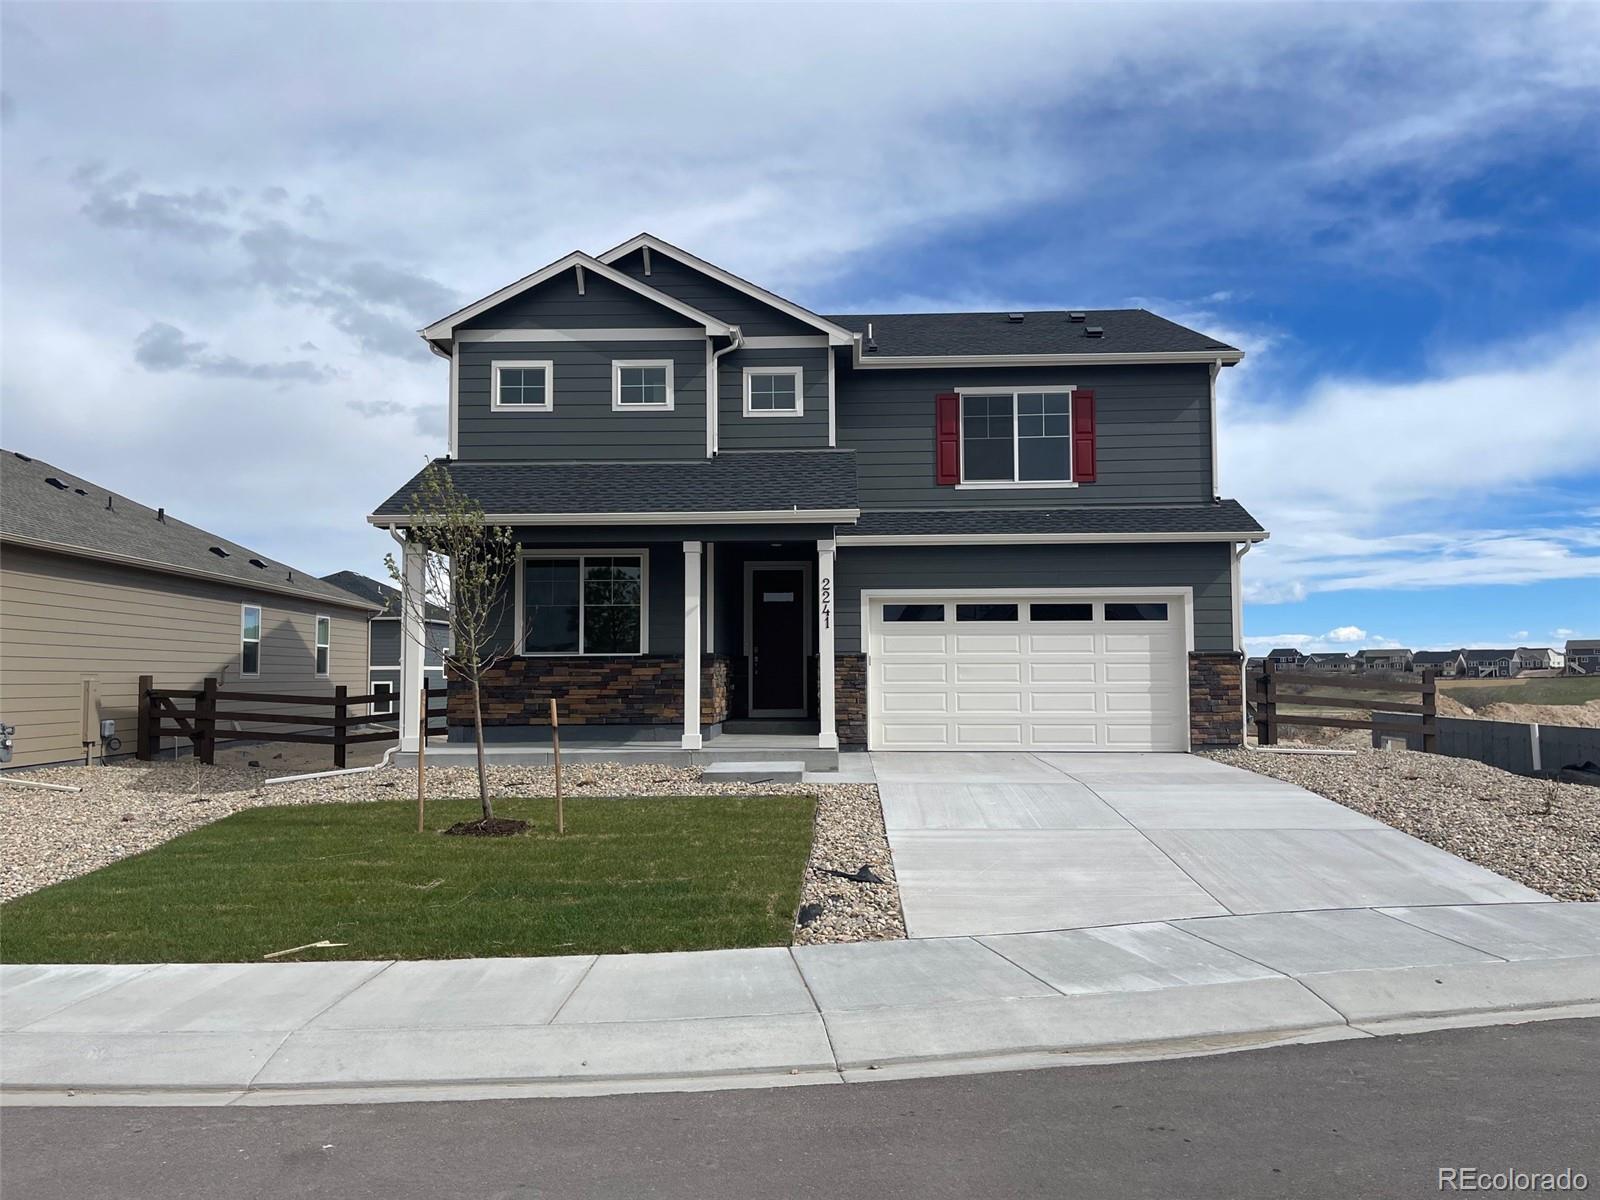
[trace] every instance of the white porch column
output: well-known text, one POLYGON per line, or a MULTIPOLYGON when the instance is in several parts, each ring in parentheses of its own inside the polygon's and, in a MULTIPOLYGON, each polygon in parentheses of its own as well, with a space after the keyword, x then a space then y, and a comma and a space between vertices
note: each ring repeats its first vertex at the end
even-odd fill
POLYGON ((700 726, 700 682, 702 658, 702 543, 698 541, 684 541, 684 728, 681 745, 686 750, 699 750, 702 745, 700 726))
POLYGON ((834 608, 834 573, 836 544, 831 538, 817 543, 818 563, 817 578, 818 594, 817 625, 819 667, 819 748, 836 750, 840 746, 836 729, 836 686, 834 608))
POLYGON ((418 732, 421 709, 420 691, 423 681, 424 648, 421 612, 424 601, 425 581, 423 552, 407 542, 403 551, 404 592, 407 602, 401 604, 401 670, 399 716, 399 745, 402 752, 415 752, 418 748, 418 732))

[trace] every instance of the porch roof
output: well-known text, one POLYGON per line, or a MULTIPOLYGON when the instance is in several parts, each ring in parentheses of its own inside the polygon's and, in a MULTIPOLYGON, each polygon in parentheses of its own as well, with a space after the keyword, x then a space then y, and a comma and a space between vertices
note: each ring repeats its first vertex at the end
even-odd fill
POLYGON ((1266 536, 1264 529, 1237 500, 1223 500, 1213 503, 1170 506, 1131 505, 1127 506, 1085 505, 1048 509, 1014 509, 1010 508, 877 510, 864 513, 855 527, 841 533, 842 538, 1033 536, 1051 535, 1101 537, 1132 535, 1147 539, 1167 535, 1174 537, 1259 540, 1266 536))
MULTIPOLYGON (((506 524, 582 523, 589 517, 644 520, 736 519, 769 522, 853 522, 859 514, 854 453, 848 450, 783 451, 779 452, 725 452, 712 458, 666 461, 608 462, 464 462, 441 459, 432 464, 446 468, 457 490, 479 505, 489 519, 506 524)), ((404 525, 423 475, 421 471, 378 507, 369 522, 404 525)))

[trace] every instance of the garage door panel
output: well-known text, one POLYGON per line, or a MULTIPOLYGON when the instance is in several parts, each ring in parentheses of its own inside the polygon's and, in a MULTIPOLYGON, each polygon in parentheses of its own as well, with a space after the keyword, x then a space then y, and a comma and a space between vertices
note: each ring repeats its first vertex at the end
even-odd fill
POLYGON ((1028 672, 1029 682, 1034 684, 1057 683, 1092 683, 1097 681, 1097 665, 1093 660, 1082 662, 1040 663, 1038 662, 1028 663, 1028 672))
POLYGON ((957 634, 955 640, 955 651, 958 656, 983 655, 1012 655, 1021 654, 1022 644, 1020 637, 1014 634, 957 634))
POLYGON ((949 664, 943 661, 923 662, 901 661, 886 661, 882 666, 882 678, 886 684, 911 683, 937 683, 941 684, 949 682, 949 664))
POLYGON ((1091 749, 1100 744, 1097 740, 1097 726, 1090 724, 1033 723, 1030 727, 1035 747, 1055 749, 1091 749))
POLYGON ((1033 712, 1046 713, 1066 712, 1081 713, 1090 713, 1098 711, 1097 706, 1098 695, 1093 692, 1075 692, 1055 693, 1035 691, 1031 696, 1033 712))
POLYGON ((928 634, 886 633, 883 638, 884 654, 920 654, 943 655, 948 652, 945 634, 928 634))
POLYGON ((957 745, 968 747, 1020 748, 1024 745, 1023 728, 1021 723, 1007 724, 982 722, 957 721, 955 725, 957 745))
POLYGON ((1023 711, 1024 697, 1019 691, 998 692, 962 691, 954 695, 956 713, 1015 713, 1019 714, 1023 711))
POLYGON ((1097 651, 1097 642, 1096 635, 1090 632, 1069 635, 1051 634, 1033 634, 1028 636, 1028 648, 1031 653, 1040 654, 1065 653, 1083 653, 1092 654, 1097 651))
POLYGON ((916 722, 883 720, 883 745, 894 748, 935 748, 948 746, 950 742, 950 726, 944 722, 916 722))
POLYGON ((887 692, 883 699, 883 711, 890 716, 911 713, 945 713, 950 711, 951 696, 942 691, 921 691, 917 692, 887 692))
POLYGON ((1000 662, 956 662, 954 678, 956 683, 1022 683, 1023 665, 1020 661, 1000 662))

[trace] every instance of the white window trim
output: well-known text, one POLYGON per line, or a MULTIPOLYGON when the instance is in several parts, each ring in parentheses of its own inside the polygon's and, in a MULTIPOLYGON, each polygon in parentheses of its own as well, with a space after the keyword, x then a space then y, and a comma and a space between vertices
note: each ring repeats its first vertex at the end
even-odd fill
POLYGON ((612 410, 623 412, 650 412, 673 411, 675 402, 674 381, 674 361, 670 359, 662 360, 625 359, 612 361, 612 410), (623 404, 621 400, 621 373, 624 368, 665 368, 666 400, 664 404, 641 405, 637 404, 623 404))
POLYGON ((331 679, 332 657, 331 653, 332 619, 326 614, 315 614, 313 627, 314 635, 313 664, 314 677, 318 679, 331 679), (328 653, 328 670, 319 672, 316 668, 316 661, 319 652, 326 649, 328 653), (320 641, 321 629, 323 621, 327 621, 328 641, 325 645, 320 641))
POLYGON ((804 416, 804 373, 801 367, 777 367, 745 366, 743 370, 743 413, 744 417, 769 418, 791 418, 804 416), (754 376, 787 375, 794 379, 795 407, 789 410, 754 410, 752 406, 752 385, 754 376))
POLYGON ((260 605, 241 604, 240 647, 240 678, 259 678, 261 674, 261 647, 264 640, 264 610, 260 605), (256 621, 258 634, 254 642, 258 648, 257 669, 253 672, 244 671, 244 648, 250 641, 244 636, 245 624, 245 614, 252 609, 257 613, 256 621))
POLYGON ((1079 487, 1078 483, 1070 478, 1072 466, 1072 403, 1076 385, 1019 385, 1007 387, 958 388, 958 435, 959 469, 957 490, 1053 490, 1079 487), (1069 478, 1060 480, 1022 481, 1016 478, 1020 473, 1020 433, 1015 397, 1023 392, 1052 393, 1065 392, 1068 396, 1067 462, 1069 478), (1013 476, 1012 480, 981 480, 967 481, 965 475, 965 405, 967 396, 1011 396, 1013 401, 1013 476))
POLYGON ((514 604, 515 608, 513 657, 637 657, 649 653, 650 554, 648 548, 544 548, 531 551, 519 549, 514 585, 514 604), (583 560, 589 557, 630 557, 637 557, 641 562, 640 645, 636 652, 591 654, 583 649, 583 560), (579 651, 528 652, 524 650, 525 640, 524 565, 529 560, 577 558, 580 562, 579 583, 579 651))
POLYGON ((552 360, 493 360, 490 365, 491 377, 491 411, 502 412, 553 412, 554 378, 554 365, 552 360), (500 370, 507 369, 542 369, 545 377, 545 400, 543 404, 503 403, 500 398, 500 370))
POLYGON ((369 705, 369 715, 377 716, 381 715, 385 716, 396 715, 395 704, 397 697, 397 691, 393 683, 387 680, 375 681, 369 681, 369 688, 374 697, 385 692, 389 697, 387 704, 380 708, 379 704, 376 700, 369 705))

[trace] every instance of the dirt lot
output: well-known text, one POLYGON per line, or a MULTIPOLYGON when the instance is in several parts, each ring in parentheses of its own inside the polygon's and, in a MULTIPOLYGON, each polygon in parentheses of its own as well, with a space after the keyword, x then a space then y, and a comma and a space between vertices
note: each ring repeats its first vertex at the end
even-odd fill
POLYGON ((1298 785, 1551 896, 1566 900, 1600 900, 1600 788, 1550 782, 1512 774, 1471 760, 1403 751, 1363 751, 1349 755, 1282 755, 1248 749, 1216 752, 1209 757, 1298 785))

